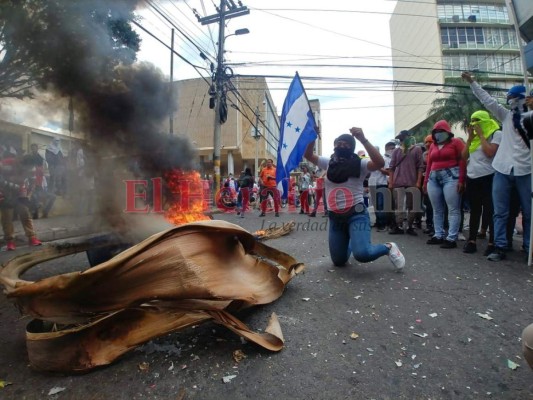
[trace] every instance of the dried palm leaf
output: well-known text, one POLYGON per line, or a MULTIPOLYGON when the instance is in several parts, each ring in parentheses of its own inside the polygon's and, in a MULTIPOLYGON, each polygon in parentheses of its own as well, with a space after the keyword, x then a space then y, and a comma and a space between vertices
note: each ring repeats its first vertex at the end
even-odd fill
POLYGON ((283 346, 283 337, 275 313, 271 318, 268 328, 261 334, 252 331, 230 313, 243 308, 272 302, 281 296, 286 285, 304 266, 289 255, 256 241, 252 235, 237 225, 222 221, 204 221, 184 225, 159 233, 128 249, 108 261, 81 272, 66 273, 33 282, 22 280, 19 276, 34 265, 69 254, 87 250, 90 244, 80 243, 69 246, 49 246, 41 251, 15 258, 6 264, 0 275, 7 296, 15 301, 22 313, 36 318, 28 324, 26 336, 30 363, 36 369, 55 371, 86 371, 95 367, 108 364, 126 352, 151 339, 211 319, 223 325, 247 339, 273 351, 280 351, 283 346))
POLYGON ((264 230, 259 230, 254 232, 253 235, 256 239, 261 240, 265 240, 277 238, 284 236, 290 233, 294 228, 296 224, 294 220, 287 223, 283 223, 279 226, 272 227, 264 230))

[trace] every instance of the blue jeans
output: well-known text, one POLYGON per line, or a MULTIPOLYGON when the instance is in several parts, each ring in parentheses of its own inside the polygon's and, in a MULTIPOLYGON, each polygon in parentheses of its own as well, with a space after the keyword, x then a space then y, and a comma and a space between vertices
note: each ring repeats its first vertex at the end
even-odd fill
POLYGON ((369 214, 366 208, 361 203, 355 206, 360 207, 362 211, 356 213, 342 221, 335 216, 329 213, 329 244, 330 256, 335 266, 341 266, 346 264, 352 252, 356 260, 360 262, 369 262, 389 253, 389 248, 383 244, 372 245, 371 240, 371 230, 369 214))
POLYGON ((381 228, 386 227, 389 223, 389 218, 390 206, 385 207, 385 199, 384 190, 385 192, 389 189, 387 185, 378 185, 370 191, 372 199, 374 203, 374 207, 376 218, 376 226, 381 228))
POLYGON ((430 174, 427 186, 427 190, 433 209, 434 236, 440 238, 445 238, 450 241, 456 241, 458 237, 458 233, 461 219, 461 196, 457 189, 459 178, 459 167, 454 167, 429 172, 430 174), (448 217, 449 227, 447 237, 444 229, 445 211, 446 205, 448 208, 448 217))
POLYGON ((496 172, 493 179, 493 188, 492 193, 494 212, 493 216, 494 224, 494 242, 495 246, 505 249, 508 245, 506 235, 506 226, 509 215, 511 189, 514 186, 517 191, 522 211, 523 237, 523 245, 526 250, 529 250, 531 209, 531 175, 515 176, 513 174, 507 175, 496 172))

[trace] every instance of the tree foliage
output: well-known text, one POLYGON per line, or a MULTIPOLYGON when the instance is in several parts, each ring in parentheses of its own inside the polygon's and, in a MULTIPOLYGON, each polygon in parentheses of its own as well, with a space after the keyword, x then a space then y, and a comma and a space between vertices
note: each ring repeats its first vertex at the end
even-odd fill
MULTIPOLYGON (((455 78, 446 80, 447 87, 451 88, 451 93, 432 101, 432 106, 428 112, 428 118, 422 127, 428 135, 431 130, 431 128, 436 121, 445 119, 451 125, 460 124, 461 127, 466 130, 470 117, 474 112, 485 108, 474 95, 469 85, 459 78, 455 78)), ((484 89, 490 93, 501 90, 494 87, 483 85, 484 89)), ((483 78, 478 78, 479 83, 483 83, 483 78)))
MULTIPOLYGON (((59 86, 60 82, 70 81, 74 86, 84 82, 86 76, 99 76, 111 79, 113 69, 120 64, 130 64, 135 61, 140 42, 140 38, 130 25, 136 1, 132 0, 105 1, 101 0, 3 0, 0 4, 0 97, 24 98, 32 96, 32 89, 36 87, 59 86)), ((59 89, 68 92, 68 86, 59 89)))

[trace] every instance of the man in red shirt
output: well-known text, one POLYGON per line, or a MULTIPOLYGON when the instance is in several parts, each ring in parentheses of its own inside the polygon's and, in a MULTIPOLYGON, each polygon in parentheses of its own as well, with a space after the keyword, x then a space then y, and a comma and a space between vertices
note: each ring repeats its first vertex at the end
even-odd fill
POLYGON ((265 167, 261 171, 259 177, 261 187, 260 194, 261 208, 261 212, 260 216, 263 217, 266 215, 267 201, 269 195, 271 195, 274 201, 275 216, 279 218, 279 211, 280 199, 279 192, 276 186, 276 169, 273 165, 273 159, 268 159, 265 167))

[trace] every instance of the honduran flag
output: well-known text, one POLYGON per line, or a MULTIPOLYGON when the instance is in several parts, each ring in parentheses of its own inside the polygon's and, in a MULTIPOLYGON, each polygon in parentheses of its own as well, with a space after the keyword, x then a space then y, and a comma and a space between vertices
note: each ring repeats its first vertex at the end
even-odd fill
POLYGON ((283 198, 287 198, 288 194, 288 184, 290 180, 290 173, 293 169, 297 168, 302 159, 308 144, 317 138, 316 125, 304 88, 298 73, 296 73, 287 93, 283 106, 280 124, 280 135, 277 154, 276 177, 277 186, 283 198))

